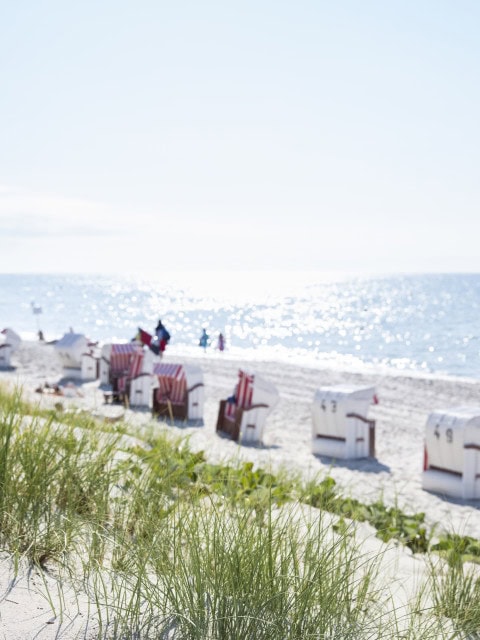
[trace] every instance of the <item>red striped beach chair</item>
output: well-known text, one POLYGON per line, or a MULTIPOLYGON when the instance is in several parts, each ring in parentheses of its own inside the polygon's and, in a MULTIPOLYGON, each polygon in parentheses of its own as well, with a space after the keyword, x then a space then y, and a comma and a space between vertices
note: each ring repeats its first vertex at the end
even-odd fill
MULTIPOLYGON (((120 401, 123 397, 123 392, 119 389, 119 381, 123 378, 128 377, 131 362, 134 355, 142 351, 141 345, 134 343, 126 343, 124 344, 107 344, 102 347, 100 362, 100 383, 104 386, 110 387, 112 390, 105 393, 105 400, 115 400, 120 401)), ((124 385, 123 380, 120 385, 124 385)))
POLYGON ((203 416, 204 394, 203 373, 201 369, 195 366, 170 363, 156 363, 153 369, 153 374, 156 379, 153 394, 153 414, 157 416, 169 416, 172 421, 174 417, 183 420, 201 420, 203 416))
POLYGON ((220 401, 216 430, 230 436, 233 440, 248 443, 261 442, 266 418, 278 401, 278 392, 273 385, 254 373, 239 370, 238 381, 233 394, 230 398, 220 401))

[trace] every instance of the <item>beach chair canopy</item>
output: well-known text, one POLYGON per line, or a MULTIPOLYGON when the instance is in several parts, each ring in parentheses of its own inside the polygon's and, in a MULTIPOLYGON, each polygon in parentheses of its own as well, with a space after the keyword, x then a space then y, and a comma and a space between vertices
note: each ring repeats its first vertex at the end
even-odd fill
POLYGON ((154 365, 153 373, 158 379, 158 385, 156 393, 157 399, 161 402, 168 400, 174 404, 179 404, 184 402, 187 385, 187 379, 184 366, 180 364, 164 363, 158 363, 154 365))
MULTIPOLYGON (((111 344, 110 355, 109 353, 110 371, 113 376, 127 375, 129 371, 131 363, 135 356, 143 353, 142 348, 139 344, 133 343, 127 343, 123 344, 111 344)), ((136 362, 138 366, 139 361, 137 358, 136 362)))

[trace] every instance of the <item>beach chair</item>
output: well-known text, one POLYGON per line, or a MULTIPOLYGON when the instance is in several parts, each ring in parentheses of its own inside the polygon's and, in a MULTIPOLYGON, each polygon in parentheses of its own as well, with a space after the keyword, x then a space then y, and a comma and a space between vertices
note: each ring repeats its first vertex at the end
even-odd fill
POLYGON ((80 376, 82 381, 89 381, 96 380, 99 376, 99 371, 101 352, 98 346, 93 344, 89 344, 86 351, 81 356, 81 374, 80 376))
POLYGON ((154 384, 153 372, 155 356, 151 351, 141 348, 131 357, 129 368, 127 374, 118 378, 118 383, 117 383, 119 399, 123 403, 132 407, 143 407, 152 408, 152 391, 154 384))
POLYGON ((337 385, 316 389, 312 406, 312 453, 339 459, 353 459, 371 457, 375 457, 375 421, 367 417, 369 407, 378 402, 374 388, 349 385, 337 385))
POLYGON ((131 361, 134 355, 142 351, 142 346, 135 341, 130 343, 122 343, 106 344, 102 346, 99 367, 100 386, 104 388, 105 402, 114 401, 121 401, 123 398, 123 393, 119 391, 118 382, 120 378, 127 377, 129 372, 131 361))
POLYGON ((64 377, 77 378, 81 378, 82 355, 88 348, 89 342, 85 335, 70 332, 67 333, 54 344, 54 349, 62 365, 64 377))
POLYGON ((156 363, 153 370, 155 388, 153 392, 153 406, 152 411, 154 415, 179 419, 195 421, 203 419, 204 397, 204 391, 203 372, 201 368, 193 365, 187 365, 164 363, 156 363))
POLYGON ((424 465, 422 477, 422 488, 428 491, 462 499, 480 499, 480 407, 457 407, 444 410, 439 410, 432 413, 427 417, 424 452, 424 465))
POLYGON ((0 338, 0 368, 11 368, 11 358, 13 351, 12 345, 8 343, 4 337, 0 338))
POLYGON ((243 443, 260 443, 263 437, 263 433, 267 417, 279 400, 278 392, 274 385, 264 379, 256 373, 239 370, 238 377, 238 382, 231 397, 220 401, 216 427, 216 431, 228 435, 235 441, 239 441, 243 443))
POLYGON ((0 333, 0 368, 11 368, 11 357, 18 349, 22 339, 10 328, 5 328, 0 333))
POLYGON ((10 345, 12 349, 12 353, 16 352, 20 346, 21 342, 21 337, 12 329, 7 327, 2 330, 0 338, 10 345))

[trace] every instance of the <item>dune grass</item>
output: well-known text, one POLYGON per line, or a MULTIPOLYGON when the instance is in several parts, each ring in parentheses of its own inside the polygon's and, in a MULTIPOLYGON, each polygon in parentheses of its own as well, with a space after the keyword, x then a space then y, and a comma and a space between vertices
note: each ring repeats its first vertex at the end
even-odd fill
POLYGON ((418 553, 431 553, 432 544, 421 514, 411 516, 377 503, 368 506, 339 495, 331 477, 305 484, 297 477, 270 473, 247 463, 239 465, 210 465, 202 453, 191 451, 186 441, 169 437, 165 431, 152 430, 147 440, 131 445, 124 438, 129 426, 107 427, 87 414, 41 411, 23 401, 20 394, 0 390, 0 547, 66 579, 88 595, 100 624, 99 638, 243 639, 372 638, 480 638, 480 584, 475 565, 464 564, 465 556, 475 559, 476 541, 453 536, 441 538, 430 565, 429 578, 409 604, 398 606, 382 579, 382 552, 375 557, 366 554, 356 539, 354 520, 371 523, 384 541, 395 540, 418 553))

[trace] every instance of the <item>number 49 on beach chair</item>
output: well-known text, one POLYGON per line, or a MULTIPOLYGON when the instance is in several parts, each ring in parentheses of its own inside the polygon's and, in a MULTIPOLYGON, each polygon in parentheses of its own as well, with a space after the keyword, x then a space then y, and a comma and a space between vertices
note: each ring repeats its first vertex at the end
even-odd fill
POLYGON ((257 374, 240 370, 238 381, 233 394, 230 398, 220 401, 216 430, 230 436, 233 440, 245 443, 258 443, 262 441, 263 433, 267 417, 279 400, 278 392, 274 385, 267 381, 257 374))
POLYGON ((460 499, 480 499, 480 407, 456 407, 450 409, 435 411, 428 416, 426 427, 424 457, 424 468, 422 476, 422 489, 460 499))

